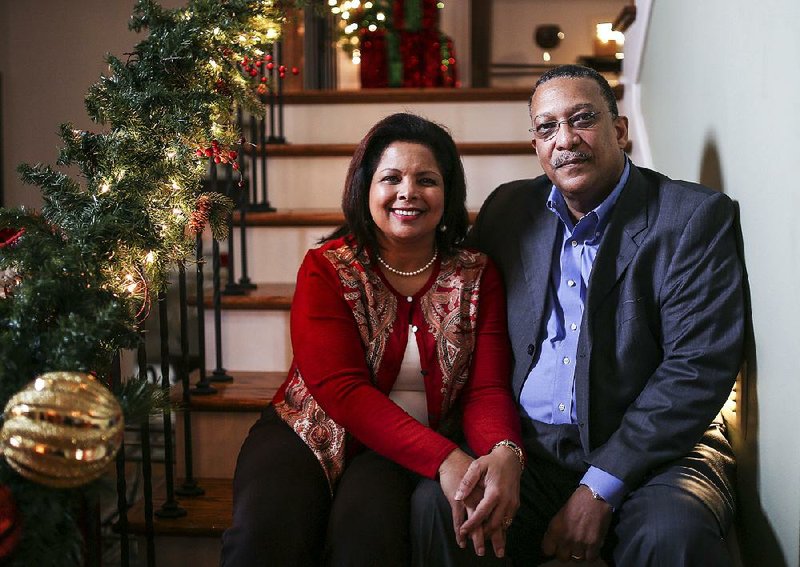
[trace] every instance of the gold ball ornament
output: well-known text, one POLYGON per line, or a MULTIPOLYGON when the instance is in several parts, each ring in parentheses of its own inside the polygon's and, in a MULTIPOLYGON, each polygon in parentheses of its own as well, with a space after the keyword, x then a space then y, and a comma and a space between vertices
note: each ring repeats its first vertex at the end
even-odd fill
POLYGON ((38 377, 9 400, 4 411, 4 423, 0 437, 0 446, 9 465, 21 475, 32 481, 55 488, 71 488, 85 484, 101 476, 121 446, 124 430, 124 422, 121 407, 112 393, 91 375, 77 372, 49 372, 38 377))

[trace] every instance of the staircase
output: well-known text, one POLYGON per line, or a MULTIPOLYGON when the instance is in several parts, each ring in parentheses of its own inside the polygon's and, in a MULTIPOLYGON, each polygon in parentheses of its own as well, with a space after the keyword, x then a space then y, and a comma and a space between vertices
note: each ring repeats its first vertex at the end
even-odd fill
MULTIPOLYGON (((267 176, 268 198, 276 213, 247 213, 248 276, 259 288, 244 296, 223 296, 221 335, 223 365, 235 379, 229 384, 214 383, 218 394, 191 397, 194 478, 206 494, 193 497, 178 497, 179 504, 188 514, 176 519, 154 518, 156 565, 174 567, 210 567, 218 565, 221 534, 230 523, 232 504, 231 485, 238 451, 248 431, 284 379, 290 363, 289 315, 296 273, 306 250, 341 223, 340 200, 347 167, 356 144, 372 125, 386 115, 401 111, 414 112, 448 126, 462 153, 468 186, 467 205, 473 214, 496 185, 514 179, 538 176, 541 171, 531 149, 527 121, 528 89, 377 90, 290 93, 285 95, 285 136, 289 144, 268 146, 269 163, 267 176)), ((206 364, 209 374, 216 365, 215 338, 210 293, 206 293, 206 364)), ((145 529, 143 504, 139 503, 129 513, 130 531, 142 551, 145 529)), ((176 419, 177 478, 184 477, 182 419, 176 419)), ((156 486, 154 496, 156 510, 164 500, 164 489, 156 486)), ((238 254, 239 230, 233 232, 238 254)))

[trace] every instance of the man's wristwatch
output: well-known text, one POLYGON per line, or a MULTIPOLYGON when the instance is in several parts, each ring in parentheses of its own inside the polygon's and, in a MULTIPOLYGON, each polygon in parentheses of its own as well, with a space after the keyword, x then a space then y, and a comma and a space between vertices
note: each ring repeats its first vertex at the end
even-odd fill
POLYGON ((501 441, 497 443, 492 447, 492 451, 496 448, 502 446, 506 447, 513 451, 517 457, 519 461, 521 469, 524 471, 525 465, 525 456, 523 451, 517 444, 510 440, 506 439, 501 441))

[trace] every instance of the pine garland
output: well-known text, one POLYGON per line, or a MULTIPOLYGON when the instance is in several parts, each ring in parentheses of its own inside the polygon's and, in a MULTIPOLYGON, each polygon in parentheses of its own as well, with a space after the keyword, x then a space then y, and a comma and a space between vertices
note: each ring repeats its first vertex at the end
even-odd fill
MULTIPOLYGON (((77 180, 50 165, 20 165, 21 179, 40 188, 44 203, 40 214, 24 210, 0 209, 0 234, 17 236, 0 247, 0 273, 3 277, 0 299, 0 401, 4 406, 8 398, 39 374, 52 370, 91 371, 107 376, 114 351, 138 346, 139 332, 155 294, 167 286, 170 270, 191 255, 196 235, 208 222, 215 236, 224 237, 231 200, 221 194, 200 194, 208 147, 231 154, 241 141, 234 114, 236 106, 263 113, 252 77, 242 72, 242 60, 259 58, 278 37, 284 13, 278 0, 191 0, 184 9, 166 10, 152 0, 140 0, 135 7, 129 28, 150 33, 125 60, 108 55, 109 73, 90 88, 85 106, 98 131, 81 131, 66 123, 61 129, 62 148, 56 165, 72 167, 81 174, 77 180)), ((57 490, 34 484, 15 474, 3 460, 0 464, 0 483, 10 486, 22 517, 23 535, 13 556, 3 565, 44 567, 82 565, 82 545, 75 515, 86 489, 57 490)), ((131 420, 163 407, 164 400, 145 385, 130 382, 117 394, 131 420)))

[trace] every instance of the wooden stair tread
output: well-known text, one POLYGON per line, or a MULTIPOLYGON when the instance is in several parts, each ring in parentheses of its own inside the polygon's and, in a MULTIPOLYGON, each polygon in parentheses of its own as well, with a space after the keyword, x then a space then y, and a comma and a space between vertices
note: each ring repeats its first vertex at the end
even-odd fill
MULTIPOLYGON (((351 157, 356 149, 357 143, 288 143, 284 144, 266 144, 266 153, 269 158, 324 157, 351 157)), ((534 155, 530 142, 524 141, 522 142, 466 142, 456 143, 461 156, 534 155)), ((261 146, 247 146, 246 151, 261 151, 261 146)))
MULTIPOLYGON (((295 284, 275 283, 260 283, 257 288, 244 295, 222 295, 220 303, 223 310, 281 310, 286 311, 290 309, 295 287, 295 284)), ((213 309, 213 297, 211 289, 205 289, 204 304, 207 309, 213 309)), ((194 305, 197 301, 197 297, 191 297, 188 302, 194 305)))
MULTIPOLYGON (((321 104, 327 105, 336 104, 358 104, 428 102, 501 102, 528 101, 533 85, 521 87, 459 88, 395 88, 373 89, 315 90, 288 92, 282 94, 283 102, 288 105, 321 104)), ((620 84, 612 86, 618 99, 622 98, 624 87, 620 84)))
POLYGON ((482 102, 527 101, 530 94, 531 89, 527 87, 503 87, 499 88, 392 88, 370 89, 316 90, 309 90, 283 93, 283 102, 291 105, 314 104, 339 104, 433 102, 482 102))
MULTIPOLYGON (((344 223, 344 215, 341 209, 288 209, 271 212, 260 211, 246 213, 246 219, 248 226, 291 227, 318 226, 336 227, 344 223)), ((234 224, 239 225, 241 216, 240 212, 236 211, 233 217, 234 224)), ((468 211, 470 223, 473 223, 477 215, 477 211, 468 211)))
MULTIPOLYGON (((287 371, 234 371, 228 370, 227 373, 235 379, 231 382, 212 382, 213 387, 218 391, 214 394, 200 395, 194 394, 190 396, 189 408, 193 411, 236 412, 259 412, 268 406, 274 395, 287 376, 287 371)), ((176 403, 181 403, 182 397, 182 389, 178 386, 174 386, 172 393, 172 398, 176 403)), ((189 381, 193 388, 199 380, 199 370, 191 373, 189 381)))
MULTIPOLYGON (((155 535, 194 537, 218 537, 232 524, 232 479, 196 479, 197 484, 206 491, 204 495, 191 497, 176 497, 179 506, 186 510, 187 514, 179 518, 160 518, 154 515, 153 522, 155 535)), ((145 524, 144 501, 140 500, 134 504, 128 512, 128 523, 129 533, 140 535, 144 535, 146 528, 145 524)), ((154 510, 159 510, 166 499, 164 485, 154 490, 154 510)), ((183 481, 179 480, 175 485, 179 487, 183 481)))

